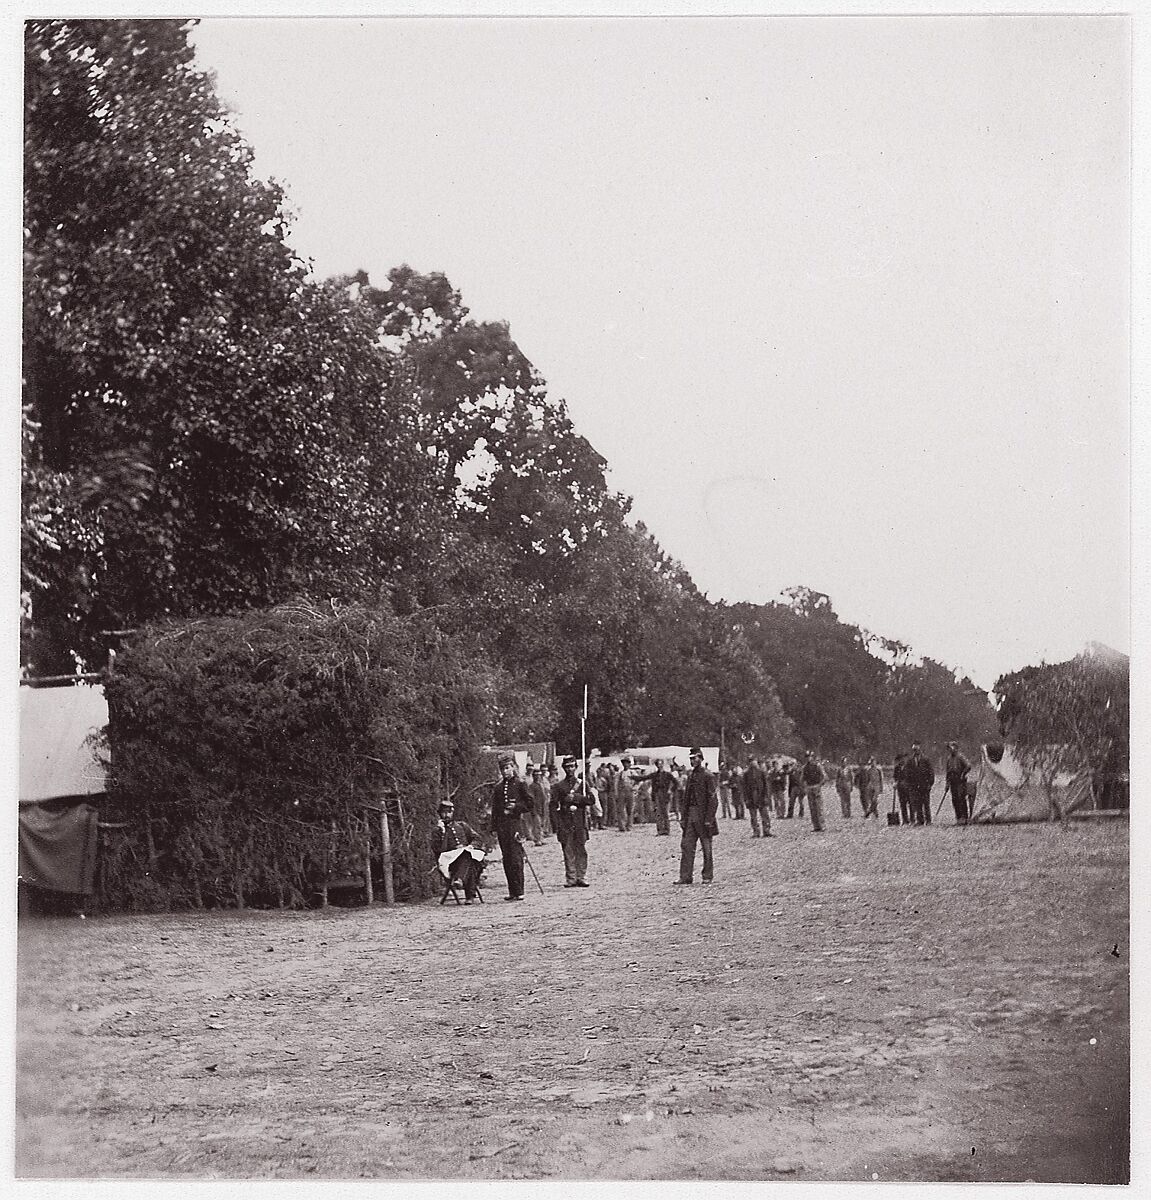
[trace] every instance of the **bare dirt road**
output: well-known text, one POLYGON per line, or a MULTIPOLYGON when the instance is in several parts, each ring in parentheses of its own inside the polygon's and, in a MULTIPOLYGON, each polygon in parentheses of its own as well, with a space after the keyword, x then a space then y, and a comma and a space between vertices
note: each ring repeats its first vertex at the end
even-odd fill
POLYGON ((25 921, 20 931, 16 1149, 18 1177, 265 1177, 1122 1181, 1127 1173, 1128 1010, 1128 825, 1116 821, 1001 827, 897 829, 832 818, 823 836, 799 820, 777 822, 775 839, 752 840, 746 821, 721 820, 715 883, 674 888, 679 837, 656 838, 651 825, 591 836, 591 889, 565 891, 555 839, 530 854, 546 890, 506 904, 500 867, 490 868, 485 906, 333 909, 303 913, 243 912, 25 921))

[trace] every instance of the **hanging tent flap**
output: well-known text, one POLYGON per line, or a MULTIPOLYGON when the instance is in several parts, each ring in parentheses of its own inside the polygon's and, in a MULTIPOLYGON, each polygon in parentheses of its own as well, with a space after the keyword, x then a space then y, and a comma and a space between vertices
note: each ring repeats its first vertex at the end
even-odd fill
POLYGON ((21 881, 52 891, 74 894, 92 894, 98 833, 97 810, 93 805, 83 802, 64 804, 24 804, 19 809, 19 841, 18 870, 21 881))

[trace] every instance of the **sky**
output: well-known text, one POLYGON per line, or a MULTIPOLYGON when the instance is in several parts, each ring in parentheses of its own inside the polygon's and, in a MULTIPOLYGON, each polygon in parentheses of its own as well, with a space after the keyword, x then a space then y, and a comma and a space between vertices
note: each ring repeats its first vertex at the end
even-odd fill
POLYGON ((255 152, 256 173, 282 182, 295 218, 292 242, 320 277, 365 268, 377 283, 397 264, 446 273, 477 320, 502 320, 609 466, 611 484, 634 498, 633 512, 713 600, 769 602, 792 584, 827 592, 841 618, 905 643, 989 687, 1003 671, 1071 656, 1095 639, 1129 652, 1130 27, 1123 17, 811 17, 664 19, 205 19, 194 36, 199 55, 255 152))

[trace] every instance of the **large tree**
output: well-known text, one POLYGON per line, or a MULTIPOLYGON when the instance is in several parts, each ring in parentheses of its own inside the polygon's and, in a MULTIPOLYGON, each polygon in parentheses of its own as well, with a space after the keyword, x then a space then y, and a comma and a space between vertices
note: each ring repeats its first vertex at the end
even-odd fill
POLYGON ((1049 779, 1059 772, 1089 768, 1100 794, 1120 776, 1129 772, 1130 700, 1130 662, 1126 656, 1102 647, 1088 650, 1066 662, 1026 667, 998 678, 995 687, 1001 732, 1014 743, 1023 765, 1037 771, 1042 779, 1049 779))
POLYGON ((420 537, 426 467, 414 439, 416 411, 393 382, 373 324, 339 290, 311 283, 286 242, 281 190, 252 176, 251 152, 230 124, 209 79, 193 64, 188 21, 30 21, 26 28, 24 404, 26 413, 24 583, 34 666, 56 670, 96 654, 99 628, 131 625, 160 615, 209 612, 271 603, 301 590, 358 592, 378 586, 411 560, 420 537))

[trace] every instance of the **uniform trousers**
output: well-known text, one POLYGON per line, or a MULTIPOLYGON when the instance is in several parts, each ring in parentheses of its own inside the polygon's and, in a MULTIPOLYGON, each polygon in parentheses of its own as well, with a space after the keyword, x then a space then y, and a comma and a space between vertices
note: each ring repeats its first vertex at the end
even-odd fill
POLYGON ((751 805, 748 810, 752 836, 771 836, 771 811, 770 806, 762 802, 758 805, 751 805))
POLYGON ((929 789, 911 789, 910 796, 912 823, 919 825, 931 824, 930 797, 929 789))
POLYGON ((950 791, 955 815, 957 822, 967 820, 969 815, 967 793, 967 784, 964 778, 949 780, 947 786, 950 791))
POLYGON ((524 891, 524 851, 513 829, 502 827, 497 829, 497 836, 501 852, 504 872, 507 882, 509 896, 521 897, 524 891))
POLYGON ((663 791, 654 793, 656 832, 657 836, 670 834, 669 798, 669 792, 663 791))
MULTIPOLYGON (((812 826, 815 831, 822 831, 824 827, 824 818, 822 802, 822 790, 820 784, 806 785, 806 796, 809 804, 812 826)), ((802 816, 802 806, 799 814, 802 816)))
POLYGON ((710 882, 713 877, 712 837, 705 832, 706 823, 704 812, 701 808, 692 806, 686 810, 683 817, 681 844, 680 881, 687 883, 692 881, 697 842, 702 846, 703 858, 701 877, 705 882, 710 882))
POLYGON ((846 818, 851 818, 851 789, 850 785, 845 787, 841 785, 837 784, 837 791, 840 799, 842 816, 846 818))
POLYGON ((570 884, 586 882, 588 860, 586 846, 588 835, 581 816, 574 818, 564 817, 560 819, 557 835, 563 853, 565 872, 565 883, 570 884))

